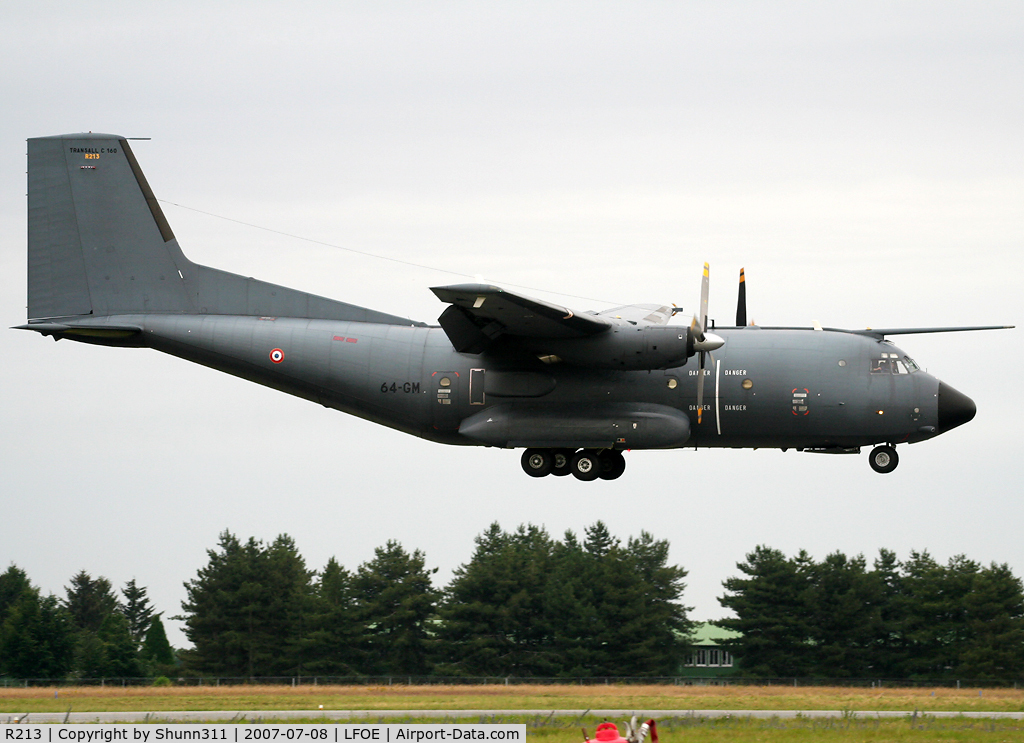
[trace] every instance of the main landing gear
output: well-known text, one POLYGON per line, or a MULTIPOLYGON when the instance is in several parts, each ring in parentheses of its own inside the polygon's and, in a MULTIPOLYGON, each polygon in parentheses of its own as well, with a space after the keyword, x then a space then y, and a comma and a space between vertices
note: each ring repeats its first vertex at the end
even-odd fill
POLYGON ((592 481, 597 479, 614 480, 622 475, 626 465, 624 457, 621 451, 610 449, 603 450, 583 449, 576 451, 568 449, 552 449, 530 448, 523 453, 521 463, 525 472, 534 477, 543 477, 549 474, 564 476, 570 474, 583 481, 592 481))
POLYGON ((894 471, 899 463, 899 458, 895 448, 889 445, 882 445, 874 448, 869 455, 869 463, 872 469, 876 472, 885 474, 894 471))

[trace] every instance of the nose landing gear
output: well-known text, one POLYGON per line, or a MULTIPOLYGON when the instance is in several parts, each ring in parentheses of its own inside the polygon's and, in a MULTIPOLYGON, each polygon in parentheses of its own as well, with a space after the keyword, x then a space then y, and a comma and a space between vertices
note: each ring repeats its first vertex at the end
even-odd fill
POLYGON ((874 448, 869 455, 869 464, 874 471, 883 474, 891 472, 897 468, 899 458, 895 448, 889 445, 882 445, 874 448))
POLYGON ((626 465, 625 459, 621 451, 609 449, 605 450, 582 449, 575 452, 567 449, 550 449, 532 448, 524 451, 521 460, 522 469, 531 477, 543 477, 549 474, 564 476, 570 474, 582 481, 591 481, 599 479, 614 480, 622 475, 626 465))

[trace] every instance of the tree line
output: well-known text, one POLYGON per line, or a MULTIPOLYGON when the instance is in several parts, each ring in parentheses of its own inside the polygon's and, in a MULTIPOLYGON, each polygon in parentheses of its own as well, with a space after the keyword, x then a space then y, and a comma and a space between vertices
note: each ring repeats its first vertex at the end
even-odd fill
POLYGON ((283 535, 268 545, 251 539, 244 543, 227 531, 221 534, 217 549, 208 551, 209 562, 187 586, 182 618, 193 649, 181 652, 185 668, 199 674, 226 676, 392 675, 549 676, 663 675, 676 672, 691 627, 681 600, 685 570, 668 564, 668 544, 644 532, 622 544, 601 521, 585 529, 582 542, 571 531, 556 541, 542 528, 526 524, 509 533, 495 523, 478 537, 471 561, 459 567, 446 587, 436 588, 422 552, 409 552, 393 540, 375 550, 374 557, 351 572, 332 560, 319 572, 309 570, 291 538, 283 535))
MULTIPOLYGON (((116 593, 108 580, 80 570, 65 588, 65 597, 43 596, 13 564, 0 577, 0 676, 52 679, 172 675, 220 677, 402 675, 556 677, 676 675, 687 657, 693 624, 683 603, 685 569, 668 561, 669 544, 645 532, 621 542, 599 520, 578 536, 568 531, 559 540, 533 524, 506 531, 496 523, 476 537, 472 558, 456 569, 447 585, 438 586, 423 553, 390 540, 351 571, 332 559, 320 570, 310 569, 290 536, 282 535, 268 543, 223 532, 194 578, 186 582, 180 619, 193 648, 172 651, 160 617, 134 579, 116 593)), ((1021 582, 1005 564, 984 566, 958 555, 942 566, 926 552, 912 552, 905 562, 883 549, 870 568, 864 558, 835 553, 818 562, 802 551, 793 557, 761 545, 737 565, 740 575, 726 579, 720 603, 736 615, 716 623, 740 633, 724 646, 738 661, 739 673, 762 677, 943 678, 1018 678, 1024 675, 1024 593, 1021 582)))
POLYGON ((742 633, 726 645, 738 657, 744 674, 756 676, 805 676, 906 679, 966 678, 971 679, 1009 679, 1024 676, 1024 591, 1007 564, 983 566, 960 555, 941 565, 927 552, 912 551, 907 561, 899 562, 893 552, 882 549, 870 568, 862 555, 850 558, 838 551, 817 563, 802 550, 792 558, 768 546, 757 546, 737 567, 742 574, 724 581, 725 594, 719 602, 736 614, 736 618, 719 620, 716 624, 742 633))
POLYGON ((12 564, 0 577, 0 676, 50 679, 154 676, 170 672, 175 666, 175 659, 159 614, 150 606, 146 588, 138 586, 134 579, 127 582, 118 596, 107 578, 92 578, 84 569, 72 577, 63 600, 51 595, 43 596, 23 571, 12 564))

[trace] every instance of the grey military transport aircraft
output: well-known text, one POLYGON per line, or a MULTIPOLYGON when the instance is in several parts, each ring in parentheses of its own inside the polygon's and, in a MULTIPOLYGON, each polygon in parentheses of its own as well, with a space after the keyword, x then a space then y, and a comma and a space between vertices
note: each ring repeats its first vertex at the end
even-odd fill
POLYGON ((153 348, 438 443, 525 449, 520 463, 531 477, 572 475, 583 481, 618 478, 625 469, 624 451, 689 447, 776 448, 825 453, 855 453, 874 444, 868 462, 877 473, 891 472, 899 463, 895 445, 924 441, 971 420, 977 411, 971 399, 927 373, 885 336, 1007 327, 843 329, 748 326, 742 271, 735 327, 707 327, 708 268, 705 264, 700 310, 689 326, 670 324, 675 307, 637 304, 599 312, 579 312, 485 284, 464 284, 431 289, 447 307, 433 326, 196 264, 185 257, 129 145, 123 136, 88 133, 28 139, 28 323, 17 327, 52 337, 109 346, 153 348))

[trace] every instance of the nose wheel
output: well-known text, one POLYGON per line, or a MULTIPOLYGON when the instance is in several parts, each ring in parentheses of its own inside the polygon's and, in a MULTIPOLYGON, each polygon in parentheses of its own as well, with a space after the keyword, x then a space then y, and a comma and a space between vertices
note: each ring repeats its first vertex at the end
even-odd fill
POLYGON ((873 449, 869 455, 869 464, 874 471, 883 474, 891 472, 897 468, 899 458, 895 448, 889 445, 881 445, 873 449))

